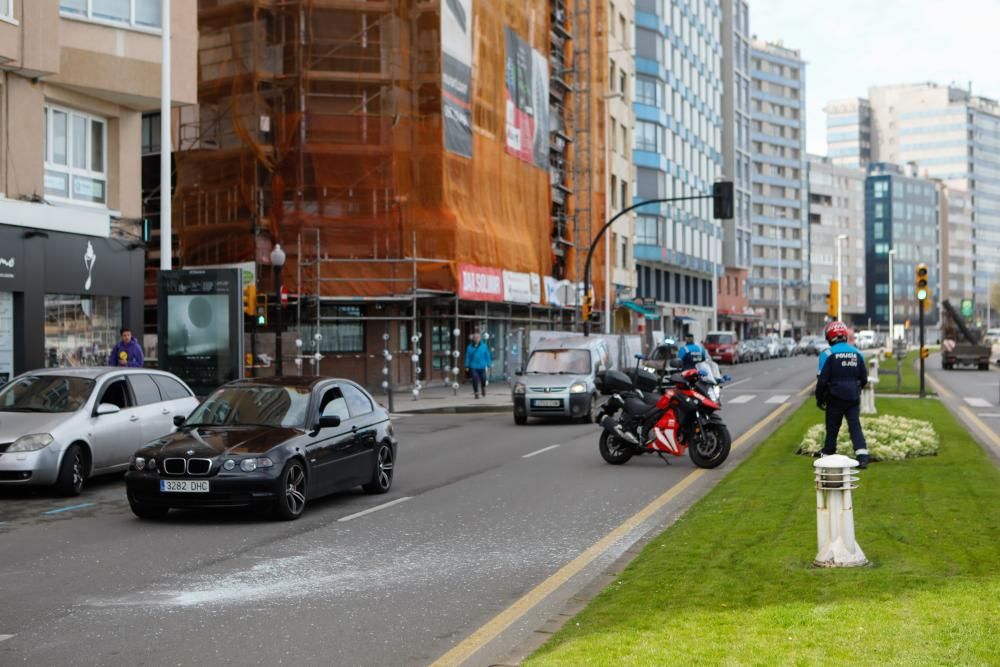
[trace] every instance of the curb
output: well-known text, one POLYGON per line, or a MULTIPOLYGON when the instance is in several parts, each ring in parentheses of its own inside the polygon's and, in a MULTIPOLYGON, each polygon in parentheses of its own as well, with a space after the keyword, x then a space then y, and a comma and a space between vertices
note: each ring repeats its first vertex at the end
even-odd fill
POLYGON ((408 409, 397 409, 391 414, 475 414, 479 413, 486 414, 496 414, 513 412, 513 405, 457 405, 459 406, 416 407, 408 409))

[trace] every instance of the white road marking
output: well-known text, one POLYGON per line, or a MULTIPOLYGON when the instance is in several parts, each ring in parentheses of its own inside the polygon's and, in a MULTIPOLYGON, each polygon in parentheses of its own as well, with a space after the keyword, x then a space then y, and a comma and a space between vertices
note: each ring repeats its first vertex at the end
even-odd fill
POLYGON ((993 407, 990 402, 984 399, 977 397, 965 397, 964 399, 966 403, 973 407, 982 408, 986 408, 993 407))
POLYGON ((1000 418, 1000 413, 979 413, 978 417, 993 418, 1000 418))
POLYGON ((337 522, 344 522, 370 514, 412 499, 412 497, 402 497, 383 504, 349 515, 339 518, 337 522))
POLYGON ((549 446, 533 452, 523 455, 522 458, 529 458, 534 456, 556 448, 560 447, 560 444, 556 444, 549 446))
POLYGON ((765 403, 772 404, 781 404, 786 402, 790 397, 790 395, 775 395, 766 400, 765 403))
POLYGON ((757 397, 749 394, 747 395, 741 395, 727 400, 727 404, 739 404, 746 403, 757 397))
POLYGON ((728 383, 724 385, 722 385, 726 388, 730 388, 732 387, 748 381, 753 378, 748 377, 737 381, 728 383))
POLYGON ((0 634, 0 642, 2 642, 10 639, 14 637, 16 635, 12 634, 0 634))

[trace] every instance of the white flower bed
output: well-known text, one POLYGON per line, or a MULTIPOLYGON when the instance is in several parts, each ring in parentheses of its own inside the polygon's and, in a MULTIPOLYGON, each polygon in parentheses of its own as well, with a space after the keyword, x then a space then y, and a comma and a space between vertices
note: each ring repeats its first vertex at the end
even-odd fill
MULTIPOLYGON (((939 445, 939 438, 931 423, 927 421, 889 415, 871 416, 862 416, 861 421, 871 460, 899 460, 921 456, 937 455, 939 445)), ((807 431, 797 454, 811 455, 821 451, 825 438, 825 425, 821 423, 813 426, 807 431)), ((837 453, 853 456, 853 447, 851 443, 847 424, 845 419, 838 434, 837 453)))

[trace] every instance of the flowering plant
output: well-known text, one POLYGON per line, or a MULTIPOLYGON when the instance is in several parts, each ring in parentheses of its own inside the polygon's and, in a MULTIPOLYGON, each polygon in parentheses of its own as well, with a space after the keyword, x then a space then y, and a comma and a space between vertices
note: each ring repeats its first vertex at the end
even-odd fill
MULTIPOLYGON (((863 416, 861 421, 871 460, 884 461, 936 455, 939 447, 939 438, 931 423, 927 421, 891 415, 863 416)), ((821 451, 825 437, 825 425, 821 423, 809 428, 797 452, 803 455, 812 455, 821 451)), ((846 422, 838 433, 837 454, 852 455, 853 451, 846 422)))

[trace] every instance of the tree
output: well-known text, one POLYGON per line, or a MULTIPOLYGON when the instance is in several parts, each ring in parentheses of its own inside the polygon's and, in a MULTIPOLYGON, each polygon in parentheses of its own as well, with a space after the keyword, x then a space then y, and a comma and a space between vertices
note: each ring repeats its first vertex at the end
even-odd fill
POLYGON ((989 304, 994 312, 1000 311, 1000 275, 998 278, 993 281, 990 288, 989 297, 989 304))

